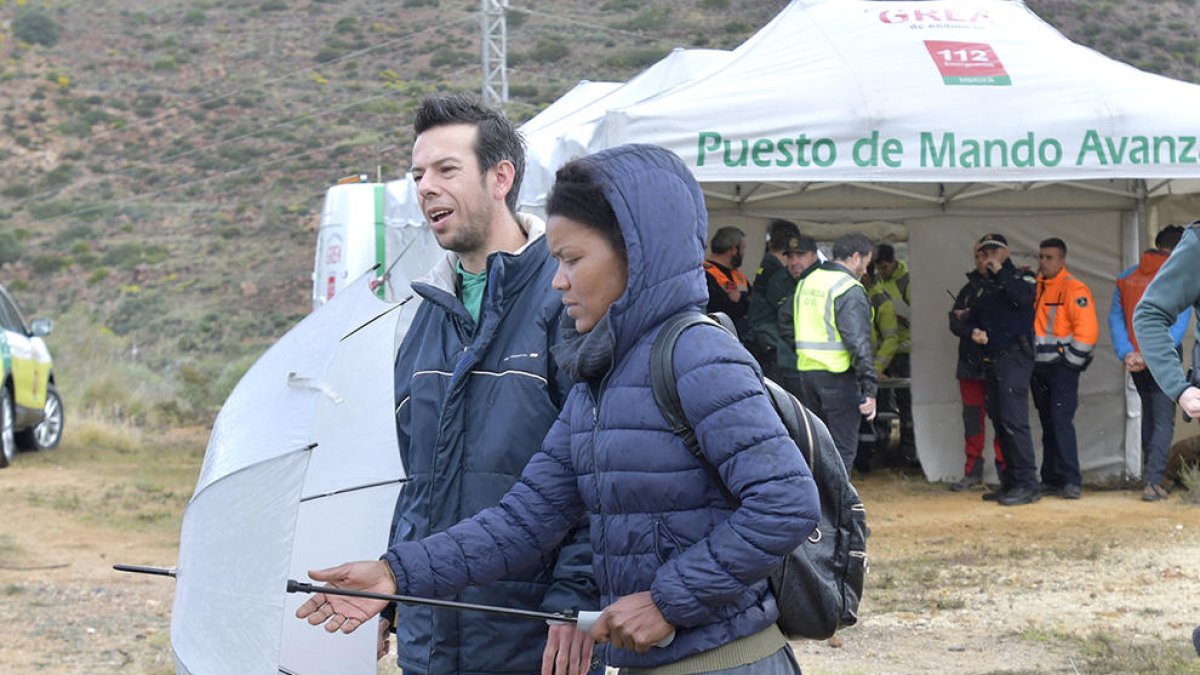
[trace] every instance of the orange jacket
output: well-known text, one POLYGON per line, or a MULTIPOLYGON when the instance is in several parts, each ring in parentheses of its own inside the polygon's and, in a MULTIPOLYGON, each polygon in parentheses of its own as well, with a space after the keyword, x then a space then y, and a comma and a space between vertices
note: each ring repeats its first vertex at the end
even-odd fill
POLYGON ((732 290, 736 290, 740 287, 748 289, 749 283, 745 275, 735 268, 730 270, 731 276, 727 275, 715 264, 707 260, 703 263, 705 272, 712 276, 721 287, 728 291, 732 290))
POLYGON ((1034 326, 1036 350, 1036 364, 1050 364, 1065 361, 1067 365, 1081 370, 1090 363, 1099 333, 1099 329, 1092 293, 1085 284, 1072 276, 1065 267, 1055 276, 1047 279, 1039 275, 1034 326))

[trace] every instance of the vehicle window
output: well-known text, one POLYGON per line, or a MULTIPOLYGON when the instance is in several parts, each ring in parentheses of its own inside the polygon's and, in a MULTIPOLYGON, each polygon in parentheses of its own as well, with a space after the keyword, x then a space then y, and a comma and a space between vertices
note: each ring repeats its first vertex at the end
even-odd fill
POLYGON ((6 292, 0 292, 0 323, 5 329, 25 335, 29 332, 25 324, 21 314, 14 303, 6 292))

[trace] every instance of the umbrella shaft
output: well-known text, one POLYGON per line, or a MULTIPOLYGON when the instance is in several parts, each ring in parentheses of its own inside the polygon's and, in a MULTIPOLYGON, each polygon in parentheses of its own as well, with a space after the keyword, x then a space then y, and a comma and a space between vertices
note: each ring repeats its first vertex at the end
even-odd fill
POLYGON ((554 613, 443 600, 410 596, 387 594, 319 586, 288 579, 287 592, 316 593, 373 599, 406 604, 485 612, 519 618, 576 623, 578 618, 571 614, 554 613))

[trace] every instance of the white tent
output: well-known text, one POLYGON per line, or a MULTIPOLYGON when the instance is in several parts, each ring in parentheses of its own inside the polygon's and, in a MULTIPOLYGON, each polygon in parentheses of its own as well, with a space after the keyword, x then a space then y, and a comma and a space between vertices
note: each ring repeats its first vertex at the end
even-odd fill
POLYGON ((854 0, 797 0, 737 50, 723 67, 640 104, 609 109, 587 143, 590 152, 628 142, 656 143, 675 151, 692 169, 705 189, 713 227, 732 223, 760 233, 765 217, 787 217, 801 221, 802 229, 835 226, 844 231, 880 222, 906 230, 914 293, 913 397, 922 464, 931 480, 962 474, 962 433, 954 371, 955 340, 946 329, 947 290, 957 291, 970 264, 971 242, 988 231, 1007 233, 1017 261, 1033 265, 1039 240, 1058 235, 1069 243, 1068 268, 1093 288, 1103 329, 1095 363, 1083 378, 1077 425, 1082 465, 1094 475, 1140 474, 1137 433, 1127 435, 1123 372, 1112 353, 1105 323, 1116 274, 1137 257, 1148 229, 1196 217, 1200 204, 1192 193, 1200 186, 1199 87, 1145 73, 1069 41, 1015 0, 936 0, 925 2, 877 2, 854 0))
POLYGON ((668 55, 626 83, 604 90, 598 87, 581 88, 587 83, 581 83, 521 128, 528 145, 526 169, 520 197, 520 205, 528 210, 539 211, 543 206, 557 168, 574 157, 585 154, 595 125, 599 123, 607 110, 633 105, 669 91, 676 86, 708 73, 727 61, 732 56, 728 51, 676 48, 668 55))

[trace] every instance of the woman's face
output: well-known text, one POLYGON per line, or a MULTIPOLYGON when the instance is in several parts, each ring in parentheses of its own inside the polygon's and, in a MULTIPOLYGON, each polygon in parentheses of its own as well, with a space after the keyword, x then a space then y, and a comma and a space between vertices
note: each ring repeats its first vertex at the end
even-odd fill
POLYGON ((559 215, 551 215, 547 222, 547 238, 550 251, 558 262, 558 268, 553 280, 553 287, 562 293, 562 301, 568 314, 575 322, 576 332, 588 333, 606 313, 610 305, 624 293, 628 275, 627 267, 621 255, 598 230, 579 222, 559 215))

